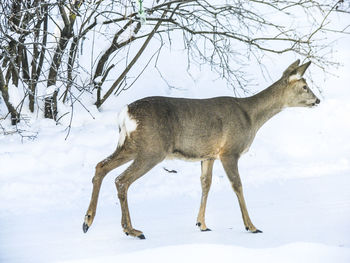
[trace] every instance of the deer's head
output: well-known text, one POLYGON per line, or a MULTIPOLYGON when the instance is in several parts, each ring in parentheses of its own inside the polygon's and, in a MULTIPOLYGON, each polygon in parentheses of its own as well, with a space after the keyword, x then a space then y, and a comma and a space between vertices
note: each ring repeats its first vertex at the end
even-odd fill
POLYGON ((311 63, 312 62, 308 62, 299 66, 300 60, 298 60, 293 63, 284 71, 282 79, 286 86, 284 91, 286 100, 285 104, 289 107, 311 107, 315 106, 320 103, 320 100, 311 90, 303 77, 304 73, 311 63))

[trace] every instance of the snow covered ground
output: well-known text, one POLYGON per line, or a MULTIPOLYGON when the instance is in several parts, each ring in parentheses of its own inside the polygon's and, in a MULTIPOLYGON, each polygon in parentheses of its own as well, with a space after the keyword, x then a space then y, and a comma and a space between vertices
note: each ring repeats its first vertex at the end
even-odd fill
MULTIPOLYGON (((36 140, 22 143, 17 136, 0 136, 0 262, 214 262, 350 262, 350 107, 350 63, 350 54, 344 43, 340 55, 345 64, 337 73, 340 78, 331 78, 322 84, 324 91, 321 105, 314 109, 289 109, 270 120, 259 132, 250 150, 240 161, 240 171, 249 212, 253 222, 264 234, 252 234, 245 231, 241 217, 238 202, 218 161, 215 165, 212 189, 209 196, 206 218, 211 232, 200 232, 195 225, 200 199, 200 164, 166 160, 132 185, 129 191, 129 202, 133 225, 144 232, 147 240, 140 240, 125 236, 120 225, 120 208, 113 179, 125 169, 125 165, 111 172, 103 182, 95 221, 87 234, 83 234, 82 227, 83 219, 89 203, 92 186, 91 181, 96 163, 114 151, 117 141, 117 112, 127 103, 141 96, 167 93, 161 83, 155 83, 154 89, 145 90, 143 84, 152 85, 152 76, 146 74, 138 86, 105 104, 102 114, 90 106, 95 121, 83 109, 75 120, 69 137, 65 141, 66 134, 65 125, 57 126, 51 121, 42 119, 35 122, 31 128, 39 132, 36 140), (163 168, 178 170, 176 174, 166 172, 163 168)), ((193 89, 189 92, 172 90, 171 96, 191 96, 200 97, 232 94, 225 87, 213 89, 203 74, 196 85, 207 83, 204 89, 193 89)), ((280 63, 274 78, 278 77, 291 61, 280 63)))

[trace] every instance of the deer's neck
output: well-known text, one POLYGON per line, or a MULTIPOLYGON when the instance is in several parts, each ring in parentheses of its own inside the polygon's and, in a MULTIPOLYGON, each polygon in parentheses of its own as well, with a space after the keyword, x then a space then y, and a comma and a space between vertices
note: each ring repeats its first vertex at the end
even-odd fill
POLYGON ((284 88, 282 90, 280 80, 266 89, 249 98, 250 104, 249 109, 252 121, 256 124, 258 130, 265 122, 285 108, 284 93, 284 88))

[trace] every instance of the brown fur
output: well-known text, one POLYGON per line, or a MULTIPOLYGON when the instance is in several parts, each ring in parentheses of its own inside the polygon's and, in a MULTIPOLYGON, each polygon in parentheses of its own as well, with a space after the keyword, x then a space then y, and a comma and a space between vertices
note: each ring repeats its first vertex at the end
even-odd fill
POLYGON ((115 181, 122 212, 122 225, 124 232, 130 235, 144 238, 142 232, 132 227, 127 200, 127 192, 130 185, 150 170, 157 164, 167 158, 177 158, 194 161, 201 161, 202 167, 201 183, 203 192, 197 222, 201 230, 208 230, 205 221, 205 211, 208 193, 211 185, 213 163, 215 159, 220 159, 238 199, 245 227, 252 232, 260 232, 252 223, 245 204, 237 163, 240 156, 248 150, 258 130, 266 121, 286 107, 303 106, 312 106, 320 102, 307 86, 305 79, 299 79, 304 73, 310 63, 298 66, 300 61, 296 61, 285 70, 281 79, 263 91, 251 97, 244 98, 224 97, 219 97, 207 99, 192 99, 161 97, 149 97, 131 103, 128 107, 128 114, 137 124, 136 130, 132 131, 118 147, 114 153, 96 166, 96 173, 93 179, 93 190, 90 205, 86 214, 84 224, 84 233, 90 226, 94 219, 99 191, 104 176, 113 169, 133 159, 131 164, 115 181))

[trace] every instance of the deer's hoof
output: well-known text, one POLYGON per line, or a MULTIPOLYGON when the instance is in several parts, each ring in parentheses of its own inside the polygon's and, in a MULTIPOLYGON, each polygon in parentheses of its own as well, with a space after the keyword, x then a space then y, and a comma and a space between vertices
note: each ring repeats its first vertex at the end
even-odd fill
POLYGON ((142 240, 146 238, 145 237, 144 234, 140 231, 132 229, 126 230, 125 228, 124 232, 128 237, 129 235, 133 237, 136 237, 142 240))
POLYGON ((86 233, 88 231, 89 227, 84 221, 82 228, 83 228, 83 232, 86 233))
POLYGON ((142 234, 138 236, 137 237, 142 240, 146 238, 145 237, 144 234, 142 234))
MULTIPOLYGON (((210 231, 212 230, 208 228, 202 228, 202 223, 201 222, 197 222, 196 225, 197 226, 201 229, 199 230, 203 232, 210 231)), ((204 224, 203 227, 206 227, 204 224)))
POLYGON ((260 229, 250 230, 249 227, 245 227, 246 230, 251 232, 254 233, 263 233, 263 231, 259 230, 260 229))

